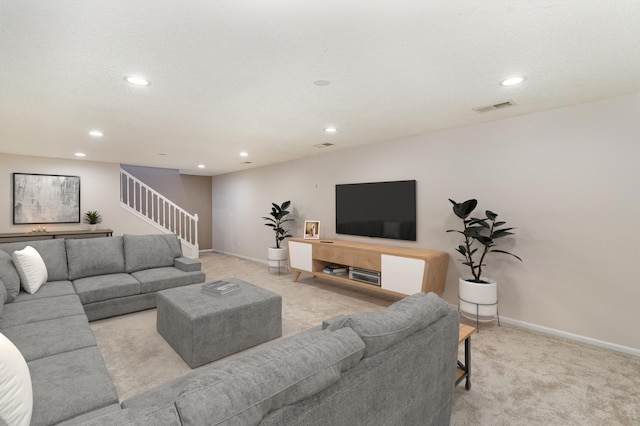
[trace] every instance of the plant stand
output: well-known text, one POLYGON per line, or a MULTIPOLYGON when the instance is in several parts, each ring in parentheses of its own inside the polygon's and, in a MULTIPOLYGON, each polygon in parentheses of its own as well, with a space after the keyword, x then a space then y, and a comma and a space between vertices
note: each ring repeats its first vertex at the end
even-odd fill
POLYGON ((486 322, 493 321, 494 318, 480 319, 480 306, 495 306, 496 313, 495 316, 500 327, 500 323, 498 307, 498 302, 487 304, 471 302, 458 297, 459 302, 458 307, 458 312, 466 318, 476 321, 476 329, 479 333, 479 322, 486 322), (460 306, 460 301, 477 306, 476 307, 475 317, 468 316, 468 312, 461 311, 460 306))
POLYGON ((268 248, 268 269, 270 273, 274 267, 278 272, 279 276, 282 269, 284 267, 286 272, 289 272, 288 265, 288 251, 286 247, 284 248, 268 248))
POLYGON ((488 282, 484 283, 476 283, 471 281, 471 278, 459 278, 458 310, 463 317, 476 321, 476 329, 479 329, 479 323, 492 321, 498 319, 498 325, 500 325, 498 309, 497 284, 495 280, 483 278, 488 282))

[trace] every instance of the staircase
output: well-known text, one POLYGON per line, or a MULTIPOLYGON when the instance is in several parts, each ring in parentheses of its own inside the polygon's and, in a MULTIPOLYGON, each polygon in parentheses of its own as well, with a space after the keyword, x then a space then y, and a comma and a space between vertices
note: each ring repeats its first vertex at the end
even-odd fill
POLYGON ((198 231, 198 215, 189 213, 121 168, 120 175, 120 206, 157 229, 165 233, 175 233, 181 241, 185 256, 199 258, 198 231))

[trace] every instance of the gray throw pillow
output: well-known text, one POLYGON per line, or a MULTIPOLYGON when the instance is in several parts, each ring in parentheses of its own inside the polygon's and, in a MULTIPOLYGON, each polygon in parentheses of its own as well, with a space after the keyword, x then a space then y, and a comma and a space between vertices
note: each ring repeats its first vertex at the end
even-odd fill
POLYGON ((16 270, 11 256, 4 251, 0 249, 0 281, 3 282, 7 292, 6 303, 10 303, 14 301, 20 290, 20 279, 17 270, 16 270))
POLYGON ((407 337, 424 328, 446 314, 449 308, 448 304, 434 293, 417 293, 399 301, 380 311, 357 313, 350 315, 343 326, 352 328, 359 335, 366 345, 364 357, 369 357, 403 340, 407 337))

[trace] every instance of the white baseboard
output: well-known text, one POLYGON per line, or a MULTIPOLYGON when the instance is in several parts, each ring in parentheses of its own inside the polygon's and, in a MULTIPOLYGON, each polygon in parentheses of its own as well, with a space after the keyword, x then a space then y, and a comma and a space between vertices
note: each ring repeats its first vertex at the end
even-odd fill
MULTIPOLYGON (((637 349, 613 343, 591 338, 576 334, 523 321, 513 319, 508 317, 500 316, 500 322, 522 328, 575 341, 624 353, 640 357, 640 349, 637 349)), ((457 310, 457 305, 449 304, 452 308, 457 310)))
POLYGON ((212 249, 211 252, 219 253, 222 254, 239 258, 268 265, 268 261, 267 260, 259 259, 241 255, 234 253, 222 251, 220 250, 212 249))

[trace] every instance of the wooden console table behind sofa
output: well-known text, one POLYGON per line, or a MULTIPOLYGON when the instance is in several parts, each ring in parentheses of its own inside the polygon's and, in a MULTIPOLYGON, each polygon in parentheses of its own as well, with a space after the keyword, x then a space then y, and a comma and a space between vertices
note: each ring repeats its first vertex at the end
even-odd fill
POLYGON ((68 239, 85 238, 108 237, 112 236, 113 232, 111 229, 96 229, 95 231, 87 230, 64 230, 40 232, 5 233, 0 233, 0 243, 26 241, 44 240, 49 239, 63 238, 68 239))

